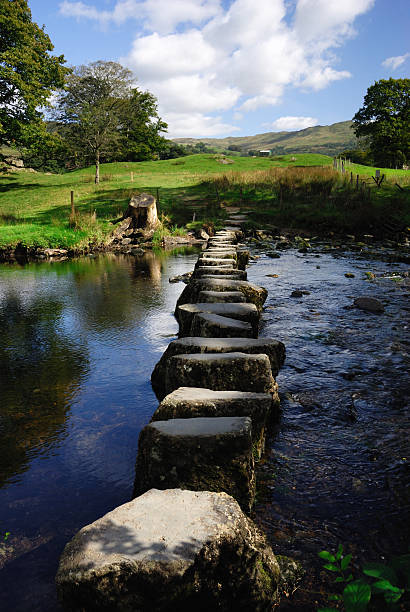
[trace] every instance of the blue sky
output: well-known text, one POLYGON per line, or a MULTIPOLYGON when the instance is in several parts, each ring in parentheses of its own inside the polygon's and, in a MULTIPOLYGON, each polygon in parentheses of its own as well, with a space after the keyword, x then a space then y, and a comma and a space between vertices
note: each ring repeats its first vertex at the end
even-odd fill
POLYGON ((158 99, 160 116, 169 124, 168 137, 217 137, 251 135, 262 132, 300 129, 314 125, 326 125, 350 119, 362 104, 367 88, 379 79, 408 77, 410 64, 410 4, 408 0, 80 0, 27 0, 35 22, 44 27, 55 47, 54 53, 64 55, 69 65, 85 64, 98 60, 117 61, 134 71, 138 87, 151 91, 158 99))

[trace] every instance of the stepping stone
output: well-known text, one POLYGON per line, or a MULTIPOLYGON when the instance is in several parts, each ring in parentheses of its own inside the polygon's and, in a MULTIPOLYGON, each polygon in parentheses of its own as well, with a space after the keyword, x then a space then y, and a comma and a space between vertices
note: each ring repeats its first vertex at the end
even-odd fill
POLYGON ((58 596, 65 609, 73 610, 130 612, 171 611, 186 612, 193 609, 202 612, 210 610, 268 610, 278 599, 279 565, 265 537, 254 524, 241 510, 237 502, 225 493, 184 491, 179 489, 152 490, 139 497, 118 507, 93 523, 81 529, 65 548, 61 558, 56 579, 58 596))
POLYGON ((228 276, 233 279, 240 280, 247 280, 247 275, 246 271, 241 270, 231 267, 220 267, 205 266, 196 268, 191 278, 200 278, 204 276, 222 276, 220 277, 228 276))
POLYGON ((205 491, 224 492, 236 499, 244 512, 249 513, 254 502, 255 488, 254 460, 252 452, 251 421, 249 417, 205 417, 159 421, 151 423, 142 429, 139 437, 134 492, 135 497, 153 488, 160 489, 178 488, 196 491, 205 491))
MULTIPOLYGON (((228 279, 230 280, 211 278, 194 279, 185 287, 177 302, 177 307, 181 304, 199 302, 199 293, 202 291, 240 291, 245 297, 246 301, 255 304, 260 312, 267 296, 267 289, 254 285, 246 281, 236 280, 228 279)), ((177 308, 175 313, 177 317, 177 308)))
POLYGON ((165 391, 166 395, 182 386, 202 387, 217 390, 232 390, 276 394, 277 386, 273 377, 268 357, 264 354, 247 354, 239 352, 224 353, 186 354, 175 355, 167 360, 165 371, 165 391))
POLYGON ((172 419, 178 419, 204 417, 211 417, 246 416, 252 419, 252 438, 254 457, 259 460, 264 450, 265 440, 265 432, 270 415, 272 399, 269 394, 234 391, 214 391, 209 389, 190 387, 181 387, 164 398, 153 415, 151 421, 162 421, 172 419))
MULTIPOLYGON (((271 338, 246 339, 244 338, 215 338, 185 337, 173 341, 170 343, 153 370, 151 377, 151 381, 153 389, 158 399, 162 400, 167 394, 165 387, 165 381, 166 365, 168 361, 172 356, 182 354, 192 354, 225 353, 239 352, 249 354, 264 354, 268 356, 273 376, 277 375, 285 360, 285 347, 283 343, 271 338)), ((203 386, 207 389, 207 385, 192 384, 192 386, 203 386)))
POLYGON ((245 270, 249 262, 250 254, 249 250, 242 249, 238 249, 237 252, 237 265, 239 269, 244 270, 245 270))
POLYGON ((245 321, 251 324, 254 333, 254 337, 257 337, 259 321, 259 313, 255 305, 251 304, 225 303, 199 303, 195 304, 186 304, 178 307, 179 333, 180 337, 196 334, 190 334, 193 318, 196 313, 209 313, 242 321, 245 321))
POLYGON ((217 258, 222 259, 232 259, 236 260, 237 256, 236 251, 225 249, 210 249, 203 252, 201 258, 206 259, 210 258, 211 259, 217 258))
POLYGON ((229 268, 233 267, 236 268, 236 263, 234 260, 215 258, 207 258, 199 257, 195 265, 195 269, 202 267, 220 267, 218 268, 224 267, 229 268))
POLYGON ((198 299, 202 302, 217 303, 230 302, 245 303, 245 296, 239 291, 227 291, 223 292, 209 291, 199 291, 198 299))
POLYGON ((250 323, 215 314, 203 313, 198 313, 194 315, 189 336, 215 338, 215 337, 228 338, 254 338, 254 332, 250 323))

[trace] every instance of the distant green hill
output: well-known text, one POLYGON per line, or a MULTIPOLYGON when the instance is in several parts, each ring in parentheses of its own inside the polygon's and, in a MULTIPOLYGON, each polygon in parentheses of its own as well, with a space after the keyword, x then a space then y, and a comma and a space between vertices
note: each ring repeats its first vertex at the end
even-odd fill
POLYGON ((208 138, 197 139, 191 138, 178 138, 173 140, 178 143, 186 145, 201 142, 217 149, 224 150, 233 145, 240 147, 241 151, 245 153, 251 150, 258 150, 271 149, 274 154, 307 153, 318 153, 333 156, 346 149, 356 148, 357 144, 356 138, 351 127, 352 121, 345 121, 326 126, 316 126, 297 131, 287 132, 270 132, 244 137, 208 138))

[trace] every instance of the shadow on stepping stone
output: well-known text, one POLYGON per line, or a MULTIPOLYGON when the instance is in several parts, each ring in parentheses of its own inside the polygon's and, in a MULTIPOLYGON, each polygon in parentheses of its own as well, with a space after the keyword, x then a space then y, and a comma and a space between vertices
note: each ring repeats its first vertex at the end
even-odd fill
POLYGON ((175 489, 161 491, 153 489, 134 500, 118 507, 93 523, 81 529, 65 548, 60 560, 56 581, 59 599, 65 609, 92 612, 177 612, 207 612, 214 610, 244 612, 248 610, 259 612, 270 609, 278 599, 278 584, 281 578, 279 565, 265 537, 254 524, 241 510, 237 502, 225 493, 197 492, 175 489))

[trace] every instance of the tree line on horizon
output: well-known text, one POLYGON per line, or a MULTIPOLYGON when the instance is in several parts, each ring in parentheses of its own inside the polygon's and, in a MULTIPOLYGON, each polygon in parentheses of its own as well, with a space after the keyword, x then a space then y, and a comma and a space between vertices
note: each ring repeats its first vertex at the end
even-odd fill
MULTIPOLYGON (((97 61, 86 66, 66 67, 64 56, 52 56, 53 45, 48 35, 33 20, 26 0, 2 0, 0 4, 0 144, 18 148, 23 151, 25 163, 37 169, 55 172, 79 168, 96 164, 95 182, 99 183, 99 166, 102 161, 139 161, 174 158, 189 154, 214 151, 201 142, 185 146, 165 138, 168 126, 158 115, 157 99, 152 93, 138 89, 132 72, 118 63, 97 61)), ((368 89, 363 105, 353 118, 353 129, 359 140, 358 149, 346 152, 353 161, 387 167, 401 167, 410 161, 410 79, 390 79, 377 81, 368 89)))

